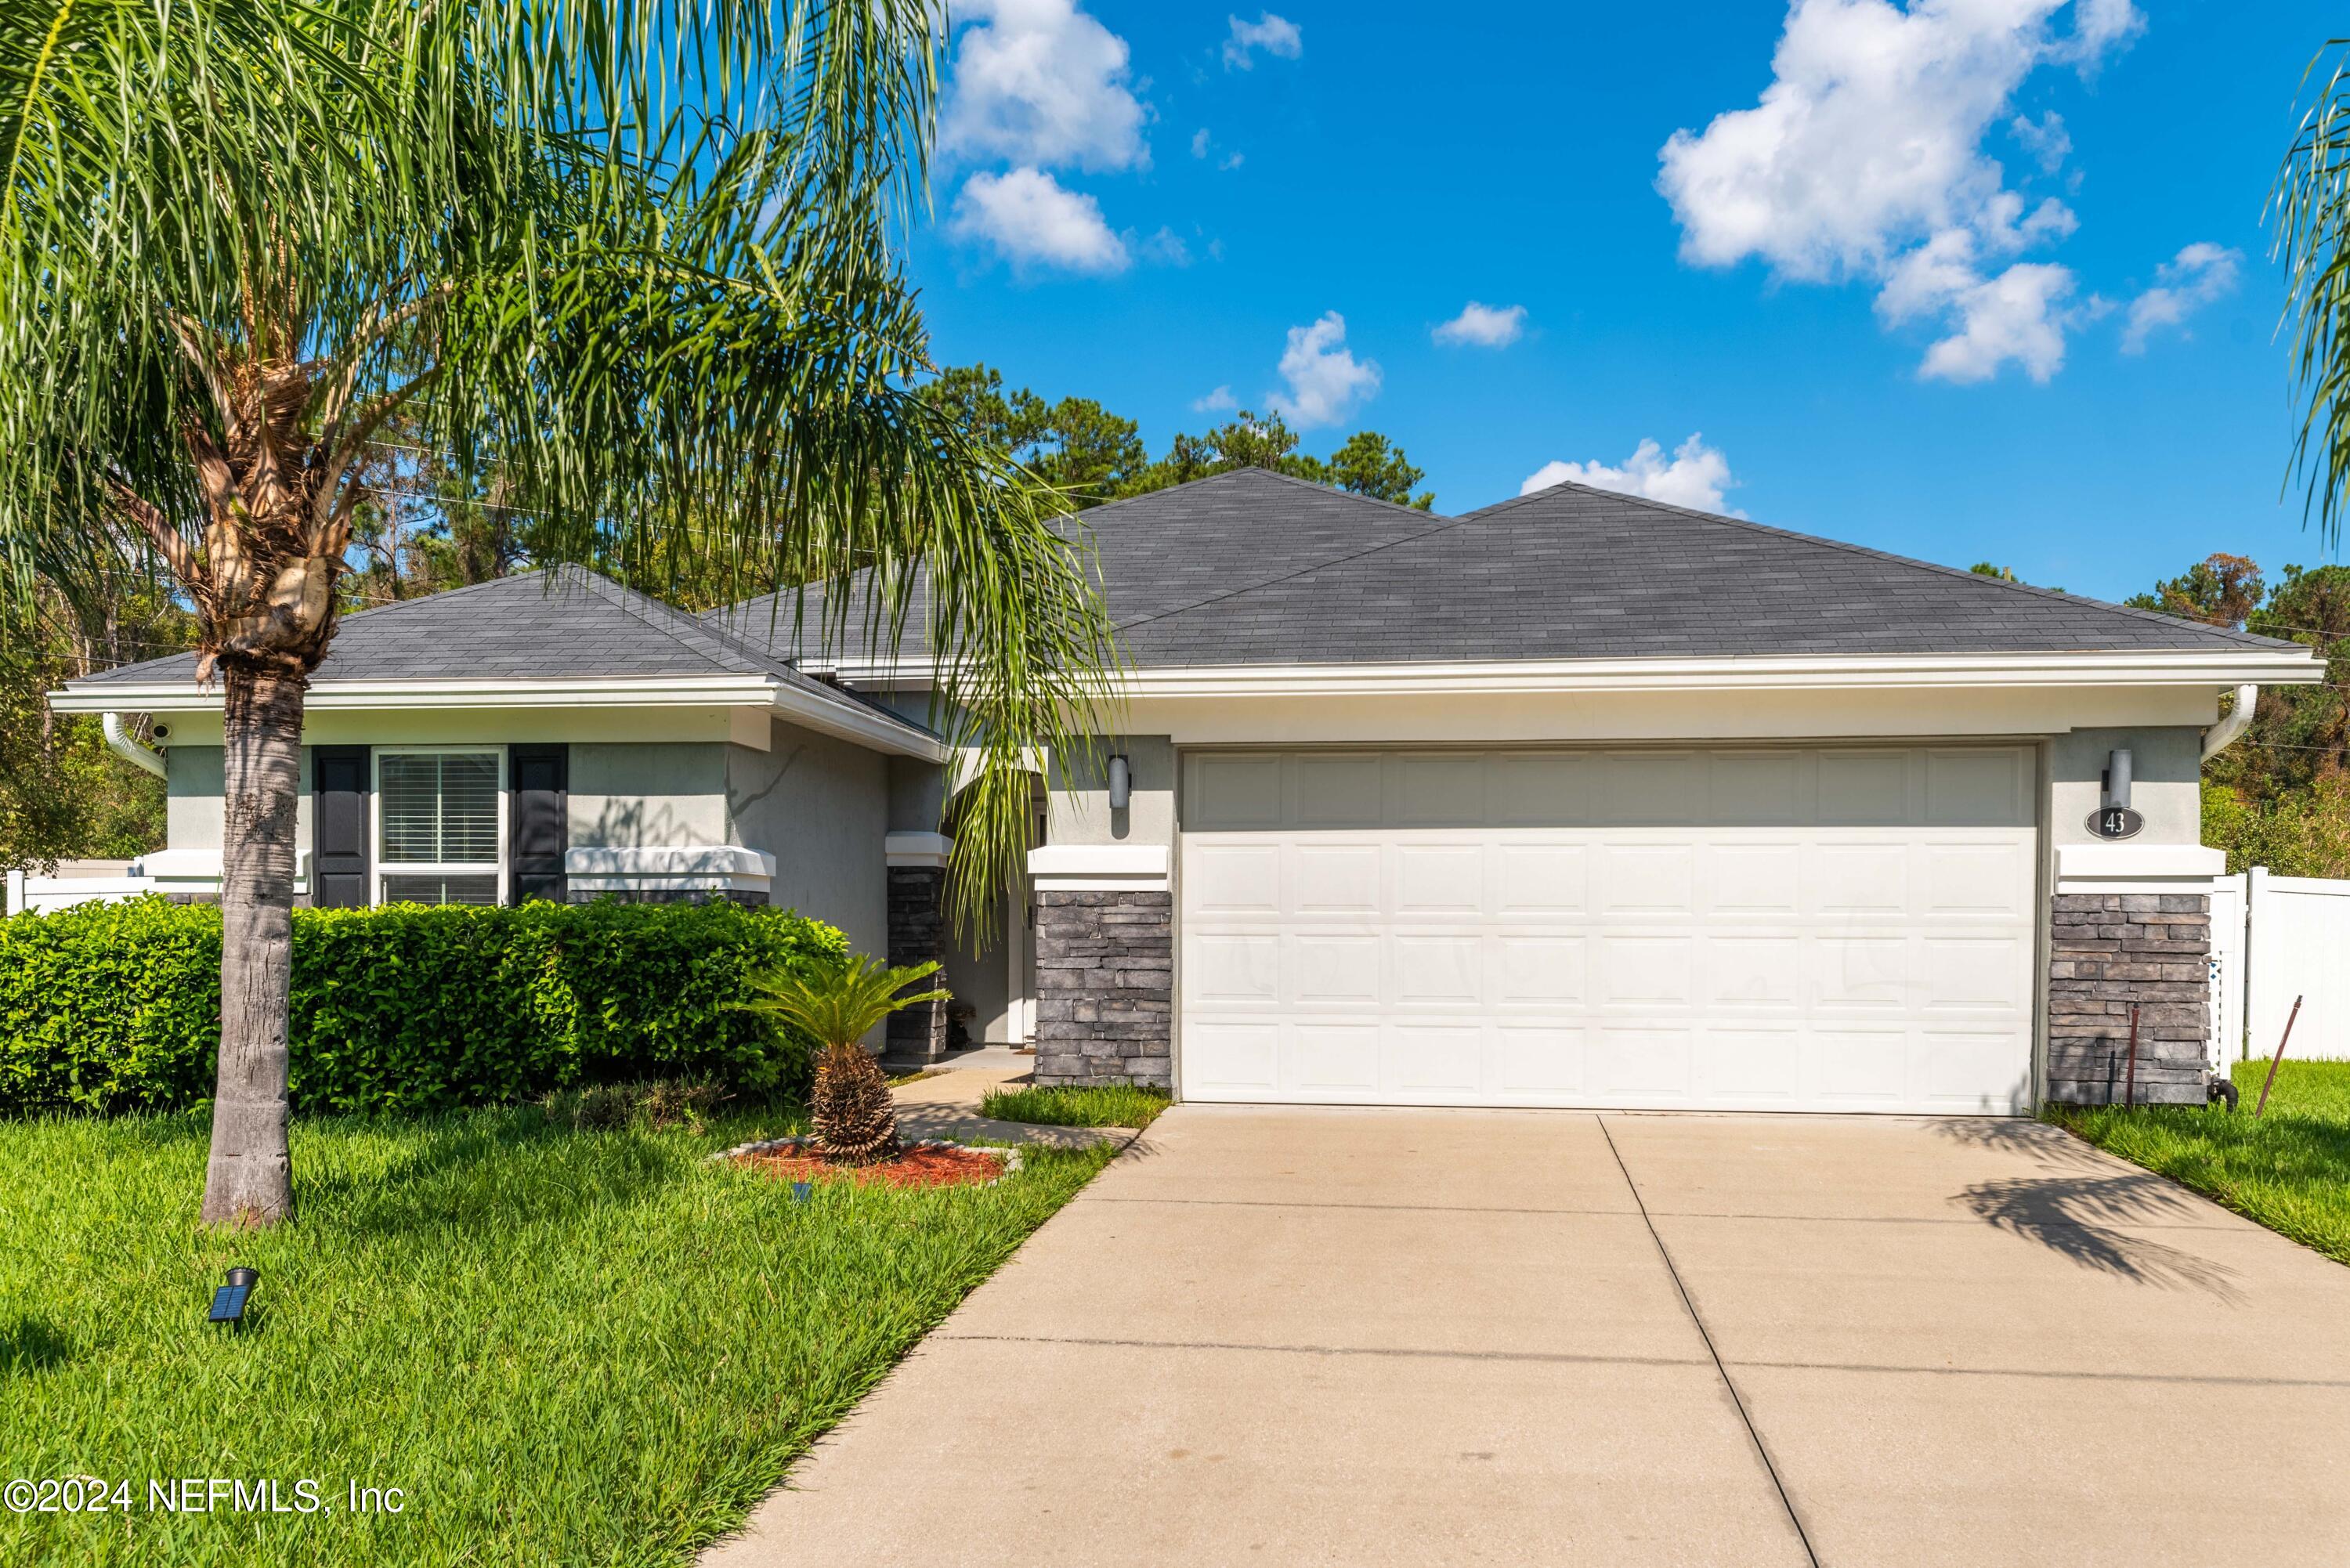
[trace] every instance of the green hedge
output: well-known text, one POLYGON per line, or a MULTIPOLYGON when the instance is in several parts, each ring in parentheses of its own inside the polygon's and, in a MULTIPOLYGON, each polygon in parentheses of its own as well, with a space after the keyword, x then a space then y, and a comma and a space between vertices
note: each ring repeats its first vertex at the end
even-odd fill
MULTIPOLYGON (((586 905, 295 911, 290 1082, 296 1109, 416 1113, 523 1099, 572 1085, 674 1076, 711 1077, 742 1092, 769 1093, 804 1088, 810 1061, 806 1046, 776 1040, 762 1019, 725 1006, 745 996, 744 975, 767 965, 847 953, 843 934, 816 920, 726 905, 629 905, 608 902, 586 905)), ((217 909, 147 899, 0 919, 0 1112, 178 1108, 210 1096, 218 1039, 220 919, 217 909)))

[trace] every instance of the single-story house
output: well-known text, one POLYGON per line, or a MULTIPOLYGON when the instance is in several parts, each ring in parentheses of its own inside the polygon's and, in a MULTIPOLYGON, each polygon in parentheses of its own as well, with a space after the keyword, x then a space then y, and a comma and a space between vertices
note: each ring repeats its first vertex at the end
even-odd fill
MULTIPOLYGON (((2222 857, 2199 845, 2200 763, 2241 729, 2254 685, 2320 679, 2310 649, 1571 483, 1447 517, 1243 469, 1089 512, 1102 587, 1131 663, 1114 735, 1098 759, 1039 758, 1034 852, 992 951, 953 951, 938 908, 957 762, 932 728, 923 661, 883 648, 788 648, 794 618, 765 600, 695 618, 575 570, 473 586, 348 618, 308 698, 300 895, 317 904, 717 896, 800 908, 899 961, 939 954, 985 1039, 1034 1044, 1040 1081, 1135 1080, 1218 1101, 1981 1113, 2118 1094, 2135 1003, 2140 1096, 2200 1100, 2206 1078, 2210 885, 2222 857)), ((220 703, 181 656, 74 680, 55 701, 66 711, 151 714, 170 794, 170 844, 140 868, 156 885, 202 896, 220 874, 220 703)), ((896 1054, 934 1056, 947 1028, 934 1008, 893 1027, 896 1054)))

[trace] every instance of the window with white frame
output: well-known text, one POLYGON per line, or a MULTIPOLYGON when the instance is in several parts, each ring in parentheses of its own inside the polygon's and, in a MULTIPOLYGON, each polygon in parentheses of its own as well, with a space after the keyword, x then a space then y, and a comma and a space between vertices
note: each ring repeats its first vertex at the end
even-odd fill
POLYGON ((375 753, 377 840, 376 903, 497 905, 504 884, 505 826, 504 755, 502 749, 380 749, 375 753))

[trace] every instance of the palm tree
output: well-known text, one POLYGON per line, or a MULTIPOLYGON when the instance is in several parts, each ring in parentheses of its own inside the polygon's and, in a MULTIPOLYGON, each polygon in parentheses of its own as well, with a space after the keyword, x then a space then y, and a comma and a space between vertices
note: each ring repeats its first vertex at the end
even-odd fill
POLYGON ((859 1042, 875 1027, 900 1008, 950 998, 944 989, 901 996, 904 988, 933 974, 941 967, 935 961, 899 968, 885 968, 865 955, 856 955, 842 963, 780 969, 750 978, 750 984, 760 995, 744 1007, 811 1036, 818 1044, 811 1112, 820 1144, 832 1158, 864 1164, 896 1151, 896 1116, 887 1079, 859 1042))
POLYGON ((292 1214, 286 1087, 295 805, 306 684, 332 642, 359 467, 392 416, 462 475, 497 474, 550 559, 638 559, 683 553, 743 594, 863 572, 866 596, 826 595, 825 618, 894 639, 919 593, 945 723, 970 755, 951 887, 959 909, 981 909, 1017 846, 1026 803, 1024 750, 1089 742, 1108 667, 1109 632, 1087 576, 1035 490, 908 384, 928 367, 924 330, 894 248, 921 188, 942 39, 935 0, 26 0, 0 10, 0 578, 20 597, 40 579, 84 596, 129 557, 193 607, 203 678, 224 687, 225 757, 222 1032, 204 1220, 267 1224, 292 1214))
POLYGON ((2345 504, 2350 504, 2350 57, 2341 53, 2350 39, 2330 39, 2304 75, 2304 86, 2331 53, 2336 61, 2299 129, 2272 190, 2268 212, 2274 223, 2274 252, 2288 275, 2286 317, 2293 333, 2293 368, 2307 405, 2292 452, 2294 473, 2315 472, 2307 505, 2329 544, 2338 536, 2345 504))

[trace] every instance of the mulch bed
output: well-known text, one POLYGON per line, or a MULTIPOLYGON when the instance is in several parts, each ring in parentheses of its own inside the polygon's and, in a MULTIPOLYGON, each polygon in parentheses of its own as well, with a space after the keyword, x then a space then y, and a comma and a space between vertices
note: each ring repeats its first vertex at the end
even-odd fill
POLYGON ((819 1155, 787 1147, 735 1154, 739 1161, 785 1181, 822 1181, 846 1179, 862 1186, 881 1185, 903 1189, 994 1183, 1005 1174, 1008 1161, 1004 1151, 973 1149, 951 1145, 927 1143, 910 1146, 890 1159, 860 1166, 836 1163, 819 1155))

